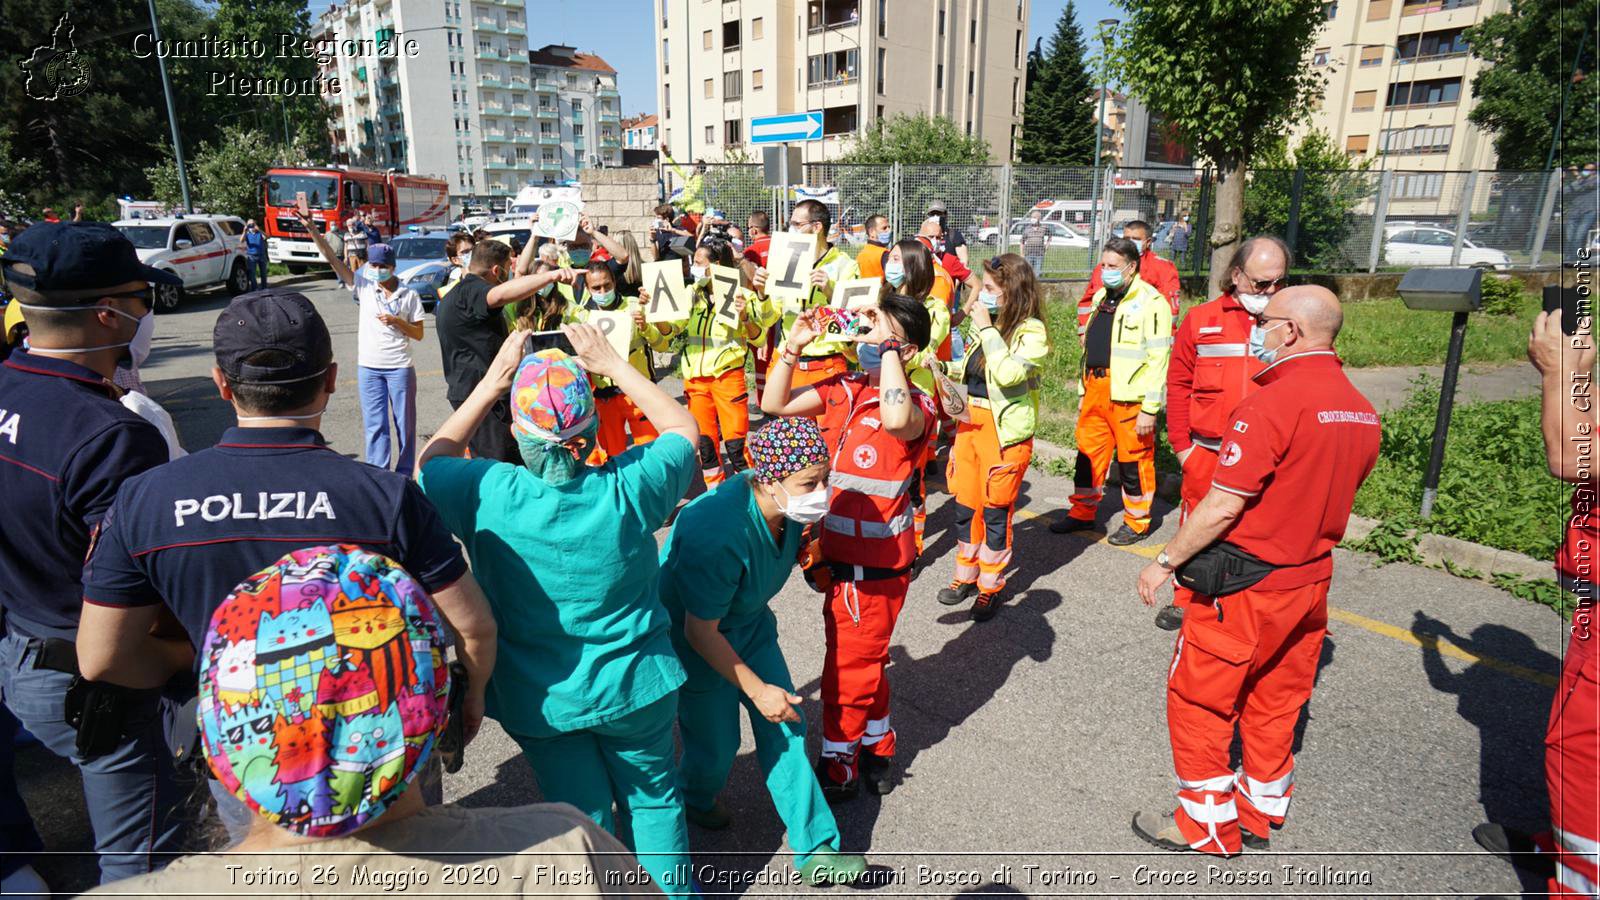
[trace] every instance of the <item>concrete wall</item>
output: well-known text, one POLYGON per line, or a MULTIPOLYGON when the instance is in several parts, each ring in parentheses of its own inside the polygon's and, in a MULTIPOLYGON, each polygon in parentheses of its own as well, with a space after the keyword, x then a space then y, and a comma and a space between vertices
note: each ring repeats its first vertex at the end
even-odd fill
POLYGON ((652 168, 605 168, 584 170, 581 174, 581 197, 585 205, 585 212, 599 224, 606 225, 610 233, 615 235, 622 231, 631 231, 648 258, 652 258, 648 234, 658 194, 656 169, 652 168))

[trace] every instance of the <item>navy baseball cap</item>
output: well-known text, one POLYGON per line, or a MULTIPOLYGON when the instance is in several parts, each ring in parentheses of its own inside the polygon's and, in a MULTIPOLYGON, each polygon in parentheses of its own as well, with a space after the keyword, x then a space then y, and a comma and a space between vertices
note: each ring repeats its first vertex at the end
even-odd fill
MULTIPOLYGON (((33 291, 48 305, 50 294, 69 294, 108 288, 136 281, 180 286, 180 276, 141 263, 132 243, 112 225, 98 222, 58 222, 36 224, 26 229, 11 242, 5 256, 0 259, 7 285, 33 291)), ((74 299, 62 298, 63 303, 72 303, 74 299)))
POLYGON ((325 323, 311 301, 300 293, 282 288, 270 288, 237 295, 219 316, 213 334, 217 364, 230 379, 240 382, 262 384, 294 383, 325 373, 334 359, 331 337, 325 323), (278 364, 268 365, 245 363, 247 358, 263 350, 281 351, 287 358, 278 364))
POLYGON ((367 249, 367 263, 374 265, 381 265, 394 266, 394 253, 392 247, 385 243, 370 244, 367 249))

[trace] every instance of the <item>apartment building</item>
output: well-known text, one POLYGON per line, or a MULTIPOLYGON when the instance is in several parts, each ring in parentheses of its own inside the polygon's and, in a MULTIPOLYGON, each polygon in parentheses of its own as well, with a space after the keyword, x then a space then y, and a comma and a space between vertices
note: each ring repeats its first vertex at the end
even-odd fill
POLYGON ((724 160, 734 148, 753 153, 748 134, 751 118, 808 111, 822 112, 824 139, 803 144, 806 162, 837 158, 850 136, 860 134, 880 120, 898 113, 943 115, 988 141, 995 161, 1014 160, 1022 116, 1029 0, 655 0, 660 143, 679 160, 724 160))
POLYGON ((529 53, 524 0, 349 0, 319 15, 314 37, 387 46, 389 53, 364 55, 338 54, 324 74, 340 77, 341 93, 327 95, 334 162, 444 177, 457 200, 514 196, 523 185, 556 183, 573 178, 587 165, 620 163, 620 104, 614 71, 597 58, 557 45, 529 53))
POLYGON ((1307 127, 1327 132, 1350 156, 1371 159, 1373 166, 1405 172, 1394 181, 1392 199, 1398 209, 1434 203, 1452 181, 1442 173, 1495 167, 1492 138, 1468 122, 1471 100, 1471 81, 1484 65, 1468 53, 1464 29, 1505 8, 1508 0, 1338 0, 1325 5, 1327 17, 1307 63, 1327 76, 1327 91, 1307 127))
POLYGON ((624 140, 624 149, 631 150, 652 151, 657 149, 659 140, 659 117, 654 114, 647 114, 623 120, 624 140))

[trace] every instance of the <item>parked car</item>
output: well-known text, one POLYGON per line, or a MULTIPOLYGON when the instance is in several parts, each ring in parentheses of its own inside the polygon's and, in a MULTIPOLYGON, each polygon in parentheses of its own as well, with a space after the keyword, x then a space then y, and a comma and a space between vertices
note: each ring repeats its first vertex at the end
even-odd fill
POLYGON ((450 267, 445 248, 446 238, 444 231, 399 235, 389 242, 394 251, 396 276, 403 285, 413 290, 419 295, 425 311, 432 312, 439 299, 439 289, 444 283, 450 267))
POLYGON ((134 244, 140 262, 179 275, 183 285, 157 285, 154 294, 155 309, 164 312, 175 310, 190 291, 224 286, 231 295, 247 291, 250 283, 243 240, 244 222, 239 217, 207 215, 184 215, 179 217, 121 220, 112 224, 134 244))
MULTIPOLYGON (((1049 233, 1048 249, 1074 248, 1087 249, 1090 245, 1088 238, 1057 222, 1044 222, 1043 225, 1049 233)), ((1019 251, 1021 235, 1030 222, 1024 220, 1012 223, 1010 230, 1010 245, 1014 253, 1019 251)), ((978 231, 978 239, 992 247, 997 247, 999 234, 998 228, 991 226, 978 231)))
MULTIPOLYGON (((1390 225, 1385 228, 1384 259, 1386 264, 1397 266, 1450 266, 1457 235, 1452 230, 1435 226, 1409 225, 1390 225)), ((1509 268, 1511 264, 1510 258, 1504 251, 1482 246, 1469 239, 1463 239, 1458 265, 1470 267, 1491 268, 1498 270, 1509 268)))

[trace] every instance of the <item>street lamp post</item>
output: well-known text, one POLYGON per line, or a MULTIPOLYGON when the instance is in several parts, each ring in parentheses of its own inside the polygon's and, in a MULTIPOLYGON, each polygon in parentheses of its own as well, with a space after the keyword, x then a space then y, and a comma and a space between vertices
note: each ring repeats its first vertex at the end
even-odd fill
MULTIPOLYGON (((184 212, 193 212, 178 121, 176 117, 175 106, 168 75, 163 56, 157 53, 157 59, 173 143, 173 147, 184 212)), ((156 46, 160 46, 161 40, 154 0, 148 0, 153 40, 156 46)))
POLYGON ((1091 202, 1091 229, 1090 264, 1092 268, 1095 251, 1101 232, 1101 218, 1100 183, 1102 143, 1103 138, 1106 95, 1108 91, 1107 40, 1107 31, 1118 24, 1118 19, 1108 18, 1098 21, 1098 35, 1101 45, 1101 80, 1096 121, 1091 202))

